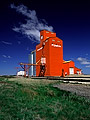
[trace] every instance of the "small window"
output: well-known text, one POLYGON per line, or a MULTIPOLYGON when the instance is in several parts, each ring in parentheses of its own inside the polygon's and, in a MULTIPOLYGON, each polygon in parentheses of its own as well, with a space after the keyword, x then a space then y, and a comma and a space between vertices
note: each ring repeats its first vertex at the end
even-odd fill
POLYGON ((53 34, 55 33, 50 33, 53 34))
POLYGON ((41 35, 41 39, 43 39, 43 35, 41 35))
POLYGON ((55 41, 53 38, 52 41, 55 41))
POLYGON ((46 33, 49 33, 47 30, 46 33))
POLYGON ((56 41, 59 42, 61 41, 56 41))

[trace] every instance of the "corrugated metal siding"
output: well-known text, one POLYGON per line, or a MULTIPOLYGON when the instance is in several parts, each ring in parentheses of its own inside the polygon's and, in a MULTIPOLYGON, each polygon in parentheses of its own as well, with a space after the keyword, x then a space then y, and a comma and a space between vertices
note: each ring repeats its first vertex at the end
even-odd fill
MULTIPOLYGON (((29 63, 32 64, 36 64, 36 51, 33 51, 33 53, 32 51, 30 55, 29 53, 29 63)), ((36 66, 31 66, 29 70, 29 75, 32 76, 36 76, 36 66)))
MULTIPOLYGON (((30 54, 29 57, 29 63, 32 64, 33 64, 33 54, 30 54)), ((33 67, 32 65, 29 69, 29 75, 32 76, 33 74, 33 67)))
MULTIPOLYGON (((33 52, 33 64, 36 64, 36 52, 37 51, 33 52)), ((36 76, 36 66, 33 66, 33 76, 36 76)))

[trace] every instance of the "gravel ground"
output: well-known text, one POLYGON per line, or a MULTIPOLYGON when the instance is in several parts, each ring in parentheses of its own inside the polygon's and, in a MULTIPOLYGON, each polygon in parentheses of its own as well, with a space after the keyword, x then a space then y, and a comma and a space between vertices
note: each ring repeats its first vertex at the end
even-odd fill
POLYGON ((56 87, 62 90, 68 91, 74 93, 75 93, 80 96, 86 97, 86 98, 90 99, 90 85, 74 84, 69 84, 71 83, 65 84, 67 83, 62 83, 58 85, 54 85, 54 87, 56 87))

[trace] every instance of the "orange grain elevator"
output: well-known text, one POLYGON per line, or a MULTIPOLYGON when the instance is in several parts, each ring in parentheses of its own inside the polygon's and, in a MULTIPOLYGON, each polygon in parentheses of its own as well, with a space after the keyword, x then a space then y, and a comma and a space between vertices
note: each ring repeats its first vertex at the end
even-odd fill
POLYGON ((36 64, 41 64, 40 66, 36 66, 36 76, 62 76, 63 58, 63 41, 57 37, 56 38, 56 33, 44 30, 43 29, 40 33, 40 45, 39 43, 36 47, 36 64))
POLYGON ((80 69, 76 67, 75 68, 75 64, 74 61, 67 61, 63 60, 63 41, 56 36, 56 33, 45 30, 42 30, 40 33, 40 45, 39 43, 36 47, 36 50, 32 51, 30 55, 29 56, 29 63, 34 64, 36 64, 36 68, 35 66, 32 66, 30 69, 30 75, 33 76, 63 76, 75 74, 82 74, 80 69))

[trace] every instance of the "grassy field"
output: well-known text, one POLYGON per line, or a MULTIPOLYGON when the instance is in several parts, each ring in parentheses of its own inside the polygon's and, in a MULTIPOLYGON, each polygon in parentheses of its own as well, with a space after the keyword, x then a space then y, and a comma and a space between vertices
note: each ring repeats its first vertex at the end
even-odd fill
POLYGON ((37 79, 33 80, 24 78, 0 78, 0 120, 90 120, 90 101, 88 101, 81 97, 79 97, 75 95, 68 92, 59 90, 58 88, 53 88, 53 84, 60 83, 60 82, 53 80, 55 81, 45 80, 41 80, 37 79))

